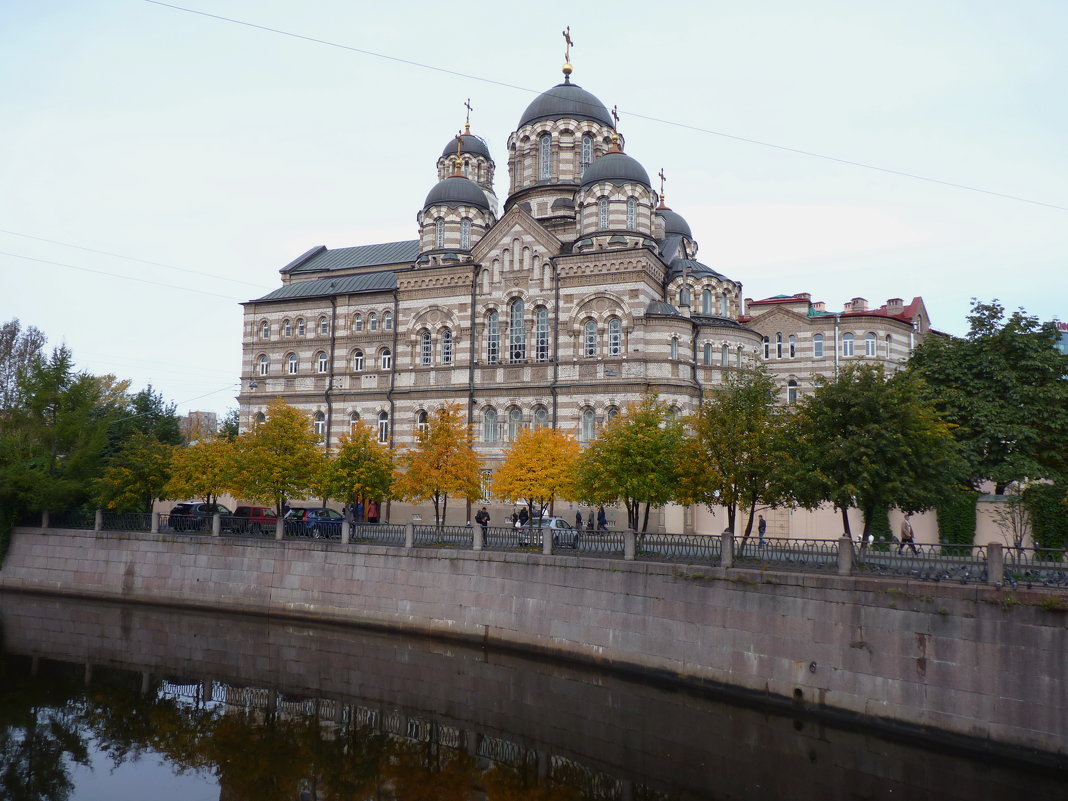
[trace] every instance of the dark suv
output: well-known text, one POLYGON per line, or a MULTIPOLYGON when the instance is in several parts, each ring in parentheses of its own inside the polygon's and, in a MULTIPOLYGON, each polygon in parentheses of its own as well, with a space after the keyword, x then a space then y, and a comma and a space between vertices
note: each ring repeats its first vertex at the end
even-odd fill
POLYGON ((292 536, 310 536, 315 539, 324 538, 340 538, 341 532, 341 525, 344 519, 340 513, 334 510, 326 508, 291 508, 285 517, 285 532, 292 536))
POLYGON ((234 531, 240 533, 260 534, 275 531, 277 517, 274 511, 268 507, 256 506, 239 506, 234 511, 231 524, 234 531))
POLYGON ((211 528, 211 519, 216 512, 221 515, 221 528, 230 529, 232 513, 224 506, 217 504, 191 503, 180 503, 173 507, 169 514, 170 527, 176 531, 199 531, 211 528))

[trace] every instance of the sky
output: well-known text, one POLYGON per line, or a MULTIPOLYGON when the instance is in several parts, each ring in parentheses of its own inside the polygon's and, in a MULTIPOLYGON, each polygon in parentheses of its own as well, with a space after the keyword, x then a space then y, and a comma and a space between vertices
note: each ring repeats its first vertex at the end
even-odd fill
POLYGON ((79 369, 129 379, 133 392, 150 385, 181 411, 232 409, 240 382, 242 303, 280 287, 279 269, 312 246, 344 247, 417 238, 416 215, 436 179, 435 160, 463 123, 469 97, 472 131, 486 139, 497 165, 496 190, 503 203, 507 188, 506 141, 529 102, 561 80, 564 27, 571 27, 573 81, 618 110, 627 152, 654 174, 664 169, 667 204, 690 222, 703 262, 742 284, 747 298, 808 292, 832 311, 856 296, 877 307, 892 297, 923 297, 935 328, 963 335, 972 297, 1023 309, 1041 319, 1068 319, 1068 125, 1068 2, 1038 0, 806 0, 587 3, 570 5, 344 0, 178 0, 170 6, 145 0, 0 0, 0 322, 17 318, 71 349, 79 369))

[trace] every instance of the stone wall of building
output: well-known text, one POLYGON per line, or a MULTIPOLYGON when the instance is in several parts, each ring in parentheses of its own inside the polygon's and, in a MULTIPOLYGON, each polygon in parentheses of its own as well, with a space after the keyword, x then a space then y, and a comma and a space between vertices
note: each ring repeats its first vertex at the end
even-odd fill
POLYGON ((0 576, 0 589, 31 590, 344 622, 504 645, 783 700, 889 725, 908 725, 1061 754, 1068 753, 1068 638, 1064 594, 1056 605, 1047 593, 866 578, 768 572, 568 556, 339 545, 335 543, 255 541, 122 533, 17 529, 0 576))

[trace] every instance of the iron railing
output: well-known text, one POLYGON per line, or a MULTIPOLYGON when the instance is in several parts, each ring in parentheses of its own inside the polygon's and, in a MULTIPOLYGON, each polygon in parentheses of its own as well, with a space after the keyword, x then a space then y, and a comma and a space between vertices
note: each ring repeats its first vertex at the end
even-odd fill
POLYGON ((49 518, 49 526, 55 528, 78 529, 84 529, 91 530, 95 528, 95 524, 96 516, 95 511, 70 511, 51 514, 49 518))
POLYGON ((1068 555, 1064 549, 1046 548, 1026 548, 1006 547, 1004 551, 1004 581, 1011 586, 1041 587, 1068 587, 1068 555))
POLYGON ((901 577, 937 582, 948 581, 963 584, 987 582, 987 551, 986 546, 929 544, 894 544, 886 551, 863 545, 855 546, 854 571, 871 575, 901 577))
POLYGON ((368 523, 354 523, 351 528, 350 535, 350 543, 365 544, 374 544, 404 547, 406 534, 404 525, 383 523, 372 524, 368 523))
POLYGON ((415 525, 414 530, 414 545, 424 547, 457 547, 472 548, 474 532, 472 526, 445 526, 415 525))
POLYGON ((823 540, 811 538, 760 538, 751 536, 737 541, 734 557, 735 564, 742 566, 759 566, 763 568, 798 570, 836 570, 838 565, 838 553, 839 545, 837 540, 823 540))
POLYGON ((151 513, 121 513, 105 511, 102 516, 102 529, 106 531, 142 532, 151 530, 152 517, 151 513))

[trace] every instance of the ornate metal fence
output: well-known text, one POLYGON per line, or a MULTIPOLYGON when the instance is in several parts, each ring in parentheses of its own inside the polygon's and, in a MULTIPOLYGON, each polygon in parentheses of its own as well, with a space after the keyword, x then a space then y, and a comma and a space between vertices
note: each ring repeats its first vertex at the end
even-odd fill
POLYGON ((473 528, 469 526, 422 526, 416 525, 414 529, 414 545, 422 547, 454 547, 471 548, 473 544, 473 528))
POLYGON ((766 537, 762 540, 758 537, 751 537, 746 540, 739 540, 734 556, 735 565, 744 566, 757 566, 776 569, 803 570, 837 570, 839 541, 803 538, 791 539, 766 537))
MULTIPOLYGON (((645 533, 635 535, 635 555, 637 559, 660 561, 682 561, 698 563, 714 564, 720 561, 722 537, 707 535, 689 535, 645 533)), ((593 545, 598 541, 593 537, 589 537, 587 544, 593 545)), ((621 546, 622 551, 622 536, 619 535, 621 546)))
POLYGON ((350 543, 376 544, 396 546, 405 546, 405 525, 378 523, 379 524, 357 523, 352 525, 350 536, 350 543))
POLYGON ((150 531, 152 519, 151 513, 118 513, 105 511, 102 516, 102 529, 106 531, 122 531, 139 532, 150 531))
POLYGON ((84 529, 91 530, 95 528, 95 511, 70 511, 50 515, 49 521, 49 525, 56 528, 77 529, 84 529))
POLYGON ((1011 586, 1042 587, 1068 587, 1068 557, 1064 549, 1030 548, 1005 548, 1004 553, 1004 581, 1011 586))
POLYGON ((974 583, 985 583, 987 579, 987 550, 985 546, 915 544, 911 546, 906 544, 902 549, 895 545, 887 551, 875 550, 863 545, 855 546, 854 572, 880 576, 904 577, 933 582, 949 581, 963 584, 974 583))

